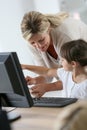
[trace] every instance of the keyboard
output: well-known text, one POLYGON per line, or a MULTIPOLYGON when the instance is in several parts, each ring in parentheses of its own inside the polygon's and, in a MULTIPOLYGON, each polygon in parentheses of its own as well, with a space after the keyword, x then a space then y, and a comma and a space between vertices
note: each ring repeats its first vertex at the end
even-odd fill
POLYGON ((40 98, 33 98, 34 106, 35 106, 39 107, 37 106, 42 107, 62 107, 76 102, 78 100, 75 98, 69 98, 55 97, 42 97, 40 98))

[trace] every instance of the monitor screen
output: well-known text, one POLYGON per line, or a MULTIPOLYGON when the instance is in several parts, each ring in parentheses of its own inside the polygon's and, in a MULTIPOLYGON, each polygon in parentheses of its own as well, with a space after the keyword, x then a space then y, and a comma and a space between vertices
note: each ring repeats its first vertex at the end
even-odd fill
POLYGON ((3 105, 9 106, 12 107, 29 107, 33 106, 33 103, 32 98, 29 92, 29 89, 28 89, 26 81, 23 73, 22 70, 18 57, 16 52, 1 52, 0 55, 0 104, 3 105))

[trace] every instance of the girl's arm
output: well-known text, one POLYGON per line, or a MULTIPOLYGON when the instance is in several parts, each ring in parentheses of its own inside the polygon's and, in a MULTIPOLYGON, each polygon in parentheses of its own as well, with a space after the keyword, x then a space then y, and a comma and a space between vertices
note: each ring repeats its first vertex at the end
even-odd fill
POLYGON ((33 72, 38 74, 41 75, 48 77, 57 77, 57 68, 50 68, 39 66, 29 65, 21 64, 22 69, 26 69, 33 72))

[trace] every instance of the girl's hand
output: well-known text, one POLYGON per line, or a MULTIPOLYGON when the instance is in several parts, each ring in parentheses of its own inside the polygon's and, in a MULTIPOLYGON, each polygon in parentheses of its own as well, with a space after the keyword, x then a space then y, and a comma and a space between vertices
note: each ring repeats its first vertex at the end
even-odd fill
POLYGON ((36 97, 39 98, 44 95, 45 91, 46 93, 46 87, 48 87, 44 84, 41 84, 33 86, 30 90, 31 94, 36 97))
POLYGON ((28 76, 24 79, 26 79, 27 85, 31 85, 36 84, 36 82, 35 78, 33 78, 29 76, 28 76))

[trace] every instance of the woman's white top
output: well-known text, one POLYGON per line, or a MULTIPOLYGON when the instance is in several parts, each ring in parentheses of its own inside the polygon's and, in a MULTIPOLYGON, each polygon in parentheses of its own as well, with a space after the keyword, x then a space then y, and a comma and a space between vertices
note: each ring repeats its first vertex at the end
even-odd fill
POLYGON ((75 83, 72 78, 72 72, 66 71, 62 68, 61 68, 57 70, 57 74, 60 80, 62 81, 63 85, 62 96, 65 97, 70 97, 82 99, 87 99, 87 80, 85 80, 80 83, 75 83))

